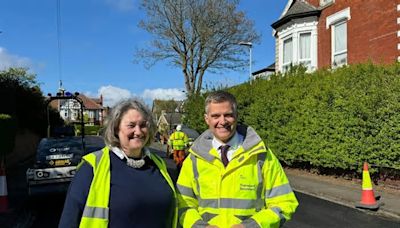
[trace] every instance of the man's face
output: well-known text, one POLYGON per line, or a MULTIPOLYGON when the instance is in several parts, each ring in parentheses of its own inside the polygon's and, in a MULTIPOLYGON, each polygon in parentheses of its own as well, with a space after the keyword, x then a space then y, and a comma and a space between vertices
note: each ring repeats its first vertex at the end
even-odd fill
POLYGON ((229 140, 234 134, 236 130, 237 123, 237 119, 232 109, 232 105, 227 101, 219 103, 210 103, 208 106, 208 111, 205 115, 205 120, 210 129, 215 137, 220 141, 224 143, 228 142, 229 140))

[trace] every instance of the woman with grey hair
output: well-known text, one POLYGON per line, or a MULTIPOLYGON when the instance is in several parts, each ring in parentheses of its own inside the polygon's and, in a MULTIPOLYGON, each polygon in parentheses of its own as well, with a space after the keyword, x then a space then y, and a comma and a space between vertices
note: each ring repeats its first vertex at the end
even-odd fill
POLYGON ((85 155, 73 180, 69 189, 59 225, 59 227, 162 227, 177 227, 177 209, 176 196, 173 182, 168 174, 165 162, 146 147, 150 144, 155 132, 155 125, 150 112, 142 103, 134 99, 129 99, 119 103, 113 108, 106 124, 104 135, 106 147, 99 151, 85 155))

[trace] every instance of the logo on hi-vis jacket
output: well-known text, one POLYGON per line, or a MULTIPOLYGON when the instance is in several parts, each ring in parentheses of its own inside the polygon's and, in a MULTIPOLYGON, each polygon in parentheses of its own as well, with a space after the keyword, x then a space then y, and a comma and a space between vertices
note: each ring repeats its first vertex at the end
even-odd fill
POLYGON ((254 191, 256 189, 256 185, 250 184, 246 184, 240 183, 240 190, 249 191, 254 191))

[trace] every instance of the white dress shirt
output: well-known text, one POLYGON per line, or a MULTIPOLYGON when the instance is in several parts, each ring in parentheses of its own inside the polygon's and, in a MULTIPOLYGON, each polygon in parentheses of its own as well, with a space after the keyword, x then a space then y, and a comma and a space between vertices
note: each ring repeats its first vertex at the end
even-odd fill
POLYGON ((231 160, 235 151, 242 145, 244 137, 237 132, 233 135, 233 136, 227 143, 223 143, 220 141, 215 137, 213 138, 212 143, 213 146, 218 152, 221 159, 221 153, 220 146, 224 145, 228 145, 230 146, 228 150, 227 155, 228 161, 232 161, 231 160))
MULTIPOLYGON (((122 161, 124 158, 128 159, 128 157, 125 153, 124 151, 117 147, 113 147, 109 146, 109 147, 114 154, 116 154, 122 161)), ((148 148, 144 147, 143 149, 143 153, 142 158, 146 157, 146 156, 150 157, 150 150, 149 152, 148 148)))

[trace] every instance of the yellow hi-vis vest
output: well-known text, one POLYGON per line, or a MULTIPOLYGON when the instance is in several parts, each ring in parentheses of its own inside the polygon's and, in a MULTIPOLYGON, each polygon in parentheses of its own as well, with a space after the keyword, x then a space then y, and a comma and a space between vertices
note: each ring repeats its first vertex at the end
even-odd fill
POLYGON ((238 127, 237 131, 244 136, 243 144, 235 151, 231 160, 225 168, 216 149, 211 146, 213 137, 210 131, 203 133, 194 143, 190 150, 190 155, 184 162, 177 183, 177 187, 179 207, 179 222, 184 227, 201 227, 209 225, 215 225, 222 228, 231 226, 235 224, 242 224, 248 227, 280 227, 285 220, 289 220, 298 206, 298 202, 290 186, 287 178, 279 162, 270 150, 266 147, 261 139, 252 128, 238 127))
POLYGON ((187 144, 188 144, 188 138, 186 134, 184 132, 180 131, 174 131, 176 132, 172 133, 169 139, 169 144, 172 148, 174 150, 183 150, 185 149, 187 144))
MULTIPOLYGON (((80 223, 80 227, 90 228, 94 227, 99 228, 107 228, 109 220, 109 210, 110 182, 111 175, 110 170, 110 163, 109 148, 106 147, 101 150, 85 155, 82 162, 87 161, 93 168, 93 178, 80 223)), ((150 159, 154 161, 161 173, 167 181, 173 191, 175 199, 176 201, 176 194, 173 182, 168 174, 166 165, 162 159, 153 153, 150 153, 150 159)), ((176 205, 173 221, 173 227, 175 228, 177 223, 177 217, 178 209, 176 205)))

